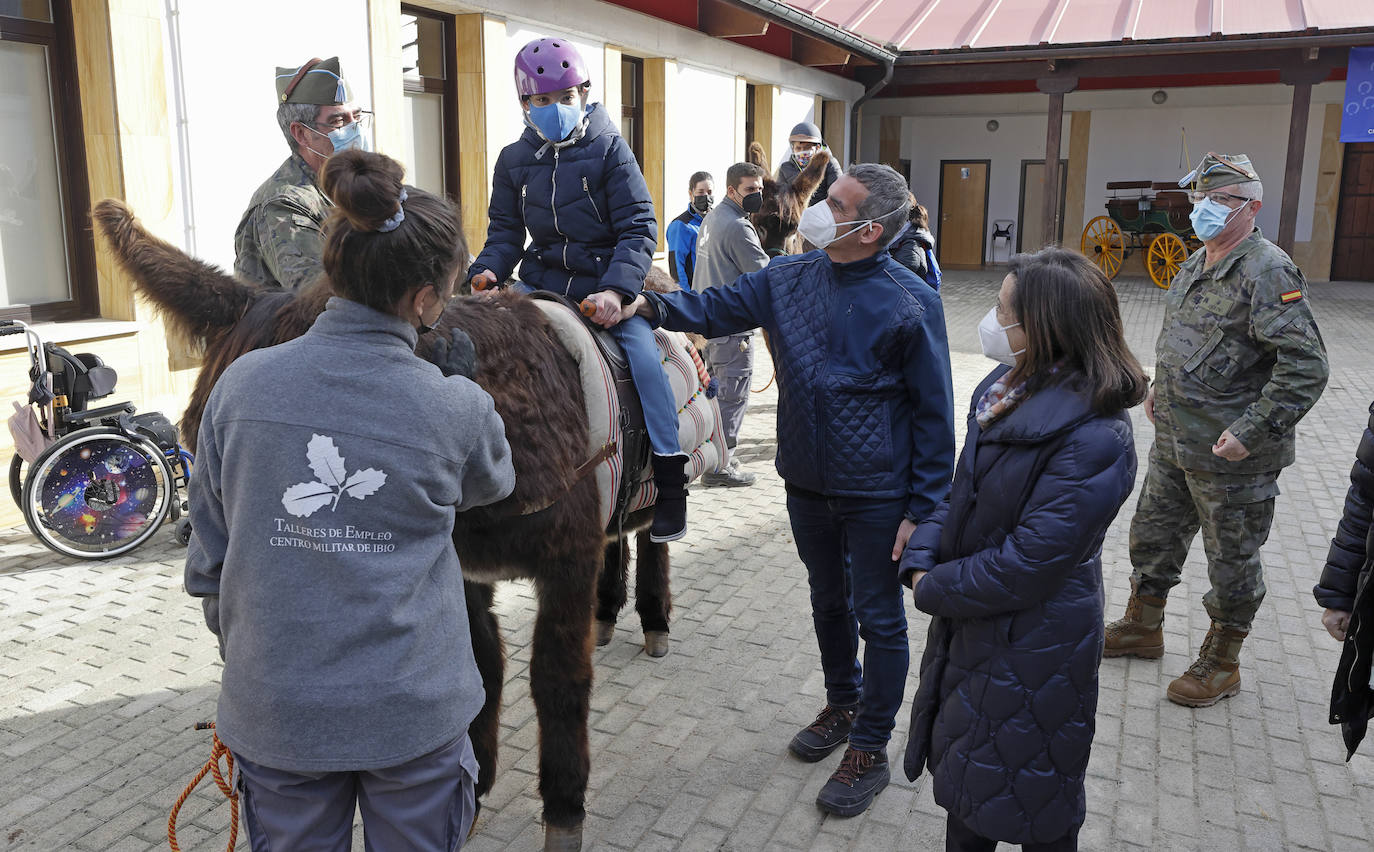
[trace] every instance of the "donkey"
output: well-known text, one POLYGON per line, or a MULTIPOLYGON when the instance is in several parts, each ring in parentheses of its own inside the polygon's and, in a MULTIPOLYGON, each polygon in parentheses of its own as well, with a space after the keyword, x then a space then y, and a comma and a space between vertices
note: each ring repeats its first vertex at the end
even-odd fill
MULTIPOLYGON (((527 296, 503 292, 486 298, 455 298, 440 321, 441 334, 458 327, 470 336, 480 357, 474 380, 490 394, 505 424, 517 480, 511 496, 495 505, 460 513, 452 535, 463 567, 473 652, 485 686, 485 704, 469 730, 480 765, 477 796, 491 790, 497 763, 499 713, 505 672, 502 640, 492 607, 496 580, 533 579, 538 603, 530 668, 530 688, 539 726, 539 789, 544 803, 545 850, 580 850, 589 762, 587 722, 593 671, 591 632, 596 582, 607 550, 595 479, 578 475, 588 444, 587 416, 576 364, 561 345, 544 313, 527 296)), ((134 279, 139 293, 158 307, 172 331, 203 351, 203 364, 180 427, 187 444, 195 445, 199 423, 214 384, 230 363, 245 352, 298 337, 310 327, 332 292, 324 277, 297 293, 274 290, 239 281, 147 233, 122 202, 107 199, 97 205, 92 216, 118 262, 134 279)), ((640 555, 640 598, 667 596, 667 545, 640 555)), ((649 525, 652 507, 630 516, 625 526, 626 533, 649 525)), ((657 605, 666 625, 667 603, 657 605)), ((290 390, 283 389, 283 404, 290 404, 290 390)), ((418 354, 428 355, 427 339, 418 354)))
POLYGON ((747 161, 762 168, 765 172, 762 206, 751 218, 764 249, 771 257, 800 250, 800 238, 795 236, 800 219, 812 195, 823 179, 831 156, 824 150, 818 152, 790 184, 776 179, 771 171, 766 153, 758 142, 750 142, 747 161))

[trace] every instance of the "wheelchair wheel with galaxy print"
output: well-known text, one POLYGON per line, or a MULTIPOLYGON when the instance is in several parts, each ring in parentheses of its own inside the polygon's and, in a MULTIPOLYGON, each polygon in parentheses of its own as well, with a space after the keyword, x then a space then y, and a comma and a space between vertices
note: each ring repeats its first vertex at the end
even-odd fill
POLYGON ((76 431, 58 440, 34 461, 24 481, 21 509, 30 529, 49 549, 81 559, 103 559, 126 553, 152 537, 168 514, 172 500, 176 499, 175 476, 163 453, 149 441, 128 435, 114 427, 95 427, 76 431))

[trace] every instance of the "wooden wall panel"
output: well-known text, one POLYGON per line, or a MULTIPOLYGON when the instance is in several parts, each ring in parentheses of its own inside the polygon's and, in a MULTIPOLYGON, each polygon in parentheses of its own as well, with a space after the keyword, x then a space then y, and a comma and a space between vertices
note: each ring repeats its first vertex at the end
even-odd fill
POLYGON ((844 131, 846 114, 846 104, 842 101, 823 101, 824 125, 832 128, 829 135, 825 141, 838 165, 843 169, 846 163, 846 149, 847 139, 844 131))
POLYGON ((643 173, 655 206, 658 221, 657 250, 664 251, 666 244, 665 195, 666 165, 668 80, 676 75, 676 62, 662 58, 646 58, 643 62, 644 92, 643 97, 643 173))
POLYGON ((1084 224, 1083 217, 1087 194, 1086 179, 1092 114, 1088 111, 1076 111, 1071 113, 1068 146, 1068 172, 1065 187, 1066 196, 1063 200, 1063 243, 1065 247, 1075 248, 1079 245, 1084 224))
POLYGON ((375 151, 395 156, 404 150, 402 123, 404 105, 401 36, 400 32, 401 10, 400 0, 368 0, 371 98, 374 115, 373 130, 375 151))
POLYGON ((902 116, 896 115, 883 115, 881 119, 879 145, 879 162, 889 165, 900 173, 901 169, 900 155, 902 127, 902 116))

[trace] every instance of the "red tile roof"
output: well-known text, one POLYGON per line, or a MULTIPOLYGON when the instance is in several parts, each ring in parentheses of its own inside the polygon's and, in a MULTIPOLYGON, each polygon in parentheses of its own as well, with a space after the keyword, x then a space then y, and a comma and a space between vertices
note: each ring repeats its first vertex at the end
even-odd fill
POLYGON ((1374 27, 1374 0, 784 0, 790 6, 848 30, 876 44, 907 52, 1000 48, 1042 45, 1099 44, 1129 41, 1166 41, 1224 36, 1263 36, 1374 27))

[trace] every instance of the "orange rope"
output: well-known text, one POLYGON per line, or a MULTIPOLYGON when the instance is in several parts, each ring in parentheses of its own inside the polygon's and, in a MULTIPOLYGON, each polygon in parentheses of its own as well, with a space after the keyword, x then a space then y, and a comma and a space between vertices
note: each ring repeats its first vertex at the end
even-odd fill
POLYGON ((762 388, 755 390, 751 388, 751 393, 761 393, 767 390, 772 385, 775 380, 776 376, 776 371, 774 371, 767 384, 762 388))
MULTIPOLYGON (((229 778, 233 777, 234 761, 233 756, 215 734, 213 738, 212 754, 210 758, 178 798, 171 810, 168 822, 168 841, 172 852, 181 852, 176 835, 176 823, 180 810, 195 788, 207 774, 212 774, 214 781, 231 805, 231 824, 227 852, 233 852, 236 844, 239 824, 239 797, 226 778, 226 771, 229 778), (221 770, 220 761, 221 756, 225 759, 225 769, 221 770)), ((205 722, 194 725, 196 730, 214 729, 214 722, 205 722)))

